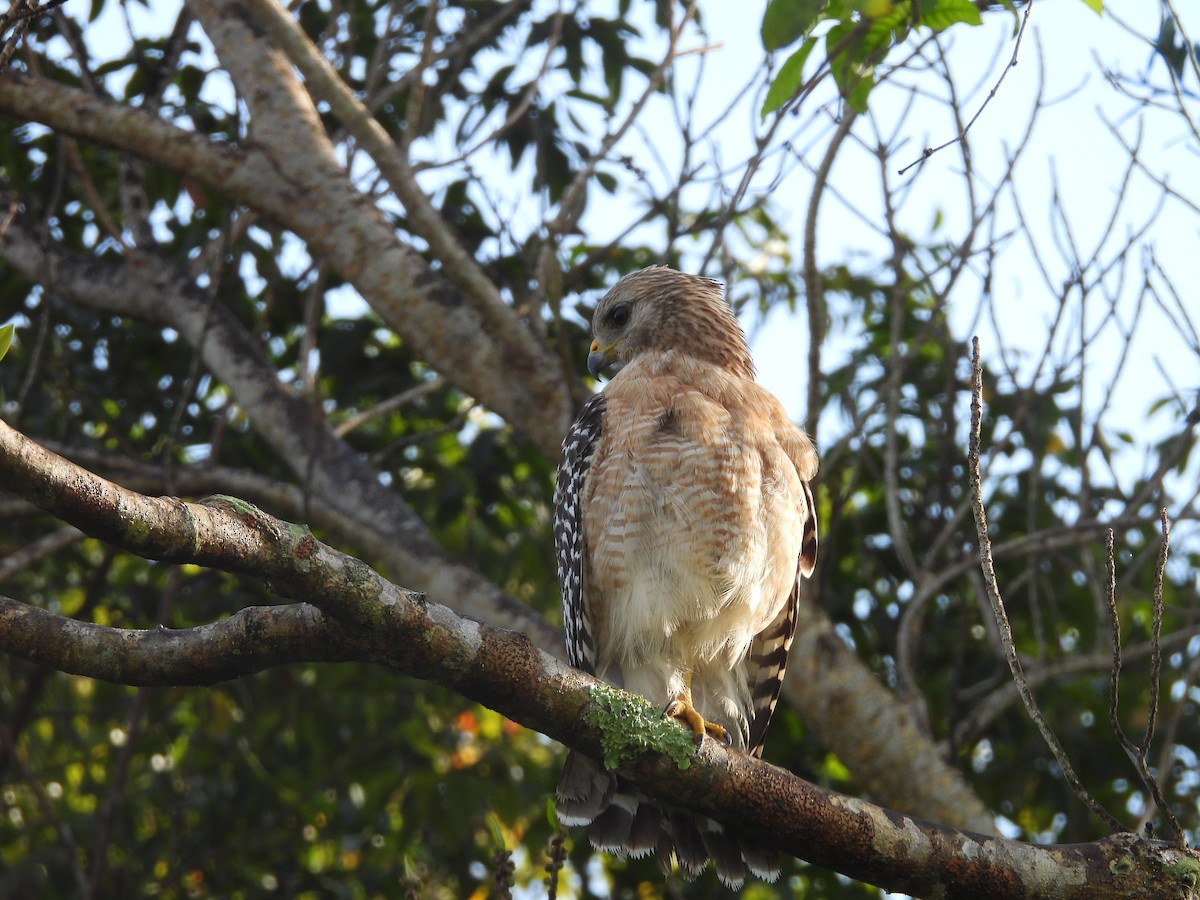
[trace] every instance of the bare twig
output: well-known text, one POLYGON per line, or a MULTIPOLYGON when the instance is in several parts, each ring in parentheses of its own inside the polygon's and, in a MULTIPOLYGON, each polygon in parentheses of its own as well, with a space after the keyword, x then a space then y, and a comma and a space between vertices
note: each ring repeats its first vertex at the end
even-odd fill
POLYGON ((40 5, 34 0, 13 0, 7 12, 0 16, 0 37, 4 42, 0 46, 0 70, 7 66, 32 20, 63 5, 67 0, 48 0, 40 5))
POLYGON ((1078 778, 1063 747, 1041 713, 1024 674, 994 570, 980 475, 980 437, 982 417, 982 369, 978 336, 972 339, 972 393, 968 467, 980 553, 981 570, 994 616, 999 629, 1009 667, 1027 710, 1059 766, 1065 779, 1081 802, 1108 826, 1119 832, 1123 825, 1095 799, 1078 778))
MULTIPOLYGON (((1172 772, 1171 762, 1176 748, 1176 738, 1181 720, 1189 710, 1195 708, 1191 696, 1192 687, 1200 673, 1200 656, 1192 661, 1178 685, 1180 699, 1167 722, 1158 760, 1157 771, 1160 788, 1165 792, 1172 772)), ((1157 805, 1152 802, 1147 804, 1135 833, 1143 833, 1147 825, 1153 821, 1159 811, 1157 805)), ((1169 635, 1167 641, 1174 636, 1169 635)))
POLYGON ((696 14, 696 4, 694 0, 685 5, 682 20, 672 27, 670 40, 661 62, 648 77, 647 83, 641 95, 636 99, 623 119, 603 137, 596 150, 580 168, 567 188, 563 191, 557 215, 545 225, 550 239, 548 246, 575 226, 584 209, 583 203, 593 175, 597 168, 637 120, 646 104, 658 89, 672 67, 677 55, 679 42, 685 27, 696 14))
MULTIPOLYGON (((1020 698, 1015 683, 1009 682, 998 686, 986 684, 970 687, 962 692, 961 702, 969 704, 970 713, 954 725, 952 738, 954 746, 961 746, 972 740, 1011 705, 1020 698)), ((1111 672, 1112 662, 1111 652, 1059 658, 1048 661, 1026 671, 1027 681, 1033 689, 1072 676, 1111 672)), ((1173 632, 1159 644, 1158 650, 1183 648, 1200 633, 1200 625, 1173 632)), ((1150 659, 1155 649, 1150 642, 1144 642, 1123 649, 1122 655, 1124 664, 1150 659)))
POLYGON ((843 117, 831 139, 817 171, 807 207, 803 242, 803 268, 807 317, 809 334, 807 392, 805 415, 810 430, 815 433, 820 410, 821 370, 821 351, 825 337, 826 315, 824 292, 816 257, 817 216, 821 198, 838 151, 857 117, 857 113, 851 108, 843 117))
MULTIPOLYGON (((1145 730, 1139 748, 1139 757, 1144 765, 1155 732, 1159 703, 1159 696, 1161 681, 1161 637, 1163 614, 1163 583, 1170 542, 1170 521, 1165 507, 1160 513, 1162 530, 1162 537, 1159 556, 1155 569, 1153 596, 1152 629, 1151 640, 1154 649, 1150 675, 1150 689, 1145 730)), ((1177 822, 1172 822, 1177 839, 1183 834, 1177 822)))
POLYGON ((1184 830, 1163 797, 1160 784, 1148 767, 1147 759, 1156 728, 1161 672, 1162 587, 1169 547, 1170 521, 1164 508, 1161 512, 1163 536, 1155 572, 1151 645, 1152 649, 1149 694, 1146 726, 1140 743, 1136 744, 1126 735, 1119 721, 1119 679, 1122 665, 1120 624, 1116 603, 1116 586, 1114 540, 1113 530, 1109 530, 1106 539, 1106 554, 1108 570, 1108 586, 1107 597, 1111 623, 1112 645, 1112 663, 1110 681, 1109 720, 1114 734, 1137 771, 1140 781, 1167 822, 1176 843, 1182 847, 1186 841, 1184 830))
MULTIPOLYGON (((454 156, 414 166, 416 171, 445 168, 463 163, 488 145, 496 143, 522 119, 536 98, 561 40, 564 15, 561 9, 555 15, 551 33, 538 71, 527 84, 519 99, 507 109, 504 120, 488 134, 479 138, 467 149, 454 156)), ((427 67, 430 53, 423 54, 422 69, 427 67)), ((408 133, 417 133, 415 122, 410 122, 408 133)), ((419 94, 414 89, 414 97, 419 94)))
POLYGON ((1018 57, 1023 37, 1031 16, 1035 0, 1028 0, 1015 41, 1012 56, 986 98, 972 117, 955 137, 934 148, 926 148, 918 159, 900 169, 898 173, 902 176, 915 166, 925 162, 936 153, 956 143, 964 141, 969 131, 998 92, 1009 71, 1018 64, 1018 57))
POLYGON ((416 400, 445 386, 447 382, 444 378, 439 376, 400 393, 381 402, 370 408, 354 414, 334 428, 334 434, 341 439, 352 431, 372 420, 395 411, 416 400))

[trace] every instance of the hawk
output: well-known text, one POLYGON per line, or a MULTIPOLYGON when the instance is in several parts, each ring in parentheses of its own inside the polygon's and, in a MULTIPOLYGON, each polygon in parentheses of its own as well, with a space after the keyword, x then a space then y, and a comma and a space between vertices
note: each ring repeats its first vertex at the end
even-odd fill
MULTIPOLYGON (((692 730, 699 742, 706 734, 758 757, 776 704, 794 632, 800 580, 814 571, 818 527, 809 483, 817 471, 817 453, 804 431, 789 420, 781 403, 754 380, 754 367, 744 334, 716 281, 654 266, 621 278, 595 309, 588 367, 594 376, 615 365, 617 374, 585 404, 564 440, 554 499, 554 534, 569 663, 651 701, 692 730)), ((710 819, 650 799, 591 759, 571 751, 555 792, 560 822, 585 826, 598 849, 634 857, 656 852, 665 871, 673 855, 685 877, 694 878, 712 860, 722 882, 740 887, 747 871, 771 880, 780 872, 775 854, 747 845, 710 819)))

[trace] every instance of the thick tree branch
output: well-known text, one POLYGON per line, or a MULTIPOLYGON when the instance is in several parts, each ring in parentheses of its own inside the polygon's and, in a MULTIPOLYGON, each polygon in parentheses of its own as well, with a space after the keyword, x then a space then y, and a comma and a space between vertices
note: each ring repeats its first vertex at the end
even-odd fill
POLYGON ((304 483, 306 490, 339 515, 360 525, 360 534, 374 538, 360 546, 398 577, 422 590, 434 591, 462 612, 528 633, 546 649, 562 645, 558 635, 539 615, 511 598, 473 570, 451 559, 397 493, 382 486, 372 468, 343 440, 337 437, 312 405, 280 383, 277 373, 242 325, 220 305, 211 308, 186 275, 156 257, 140 255, 118 263, 76 256, 40 236, 25 215, 16 215, 0 238, 0 254, 26 277, 83 306, 170 326, 201 353, 205 365, 228 387, 257 432, 304 483))
POLYGON ((897 809, 917 812, 963 828, 989 834, 994 832, 994 818, 957 768, 948 764, 909 707, 898 700, 836 632, 833 621, 809 598, 799 604, 795 639, 790 655, 784 691, 785 699, 812 725, 824 745, 834 750, 853 775, 857 788, 897 809))
POLYGON ((649 792, 711 816, 758 842, 882 887, 928 897, 975 898, 1194 898, 1200 859, 1194 851, 1124 834, 1090 844, 1049 847, 1023 844, 933 825, 816 787, 776 767, 730 751, 709 739, 694 753, 686 730, 668 725, 647 702, 615 690, 537 650, 524 636, 476 623, 390 583, 362 563, 316 541, 305 528, 283 523, 233 498, 215 498, 203 504, 140 496, 75 467, 5 426, 0 426, 0 478, 20 496, 91 534, 150 558, 204 565, 266 578, 280 595, 303 602, 289 607, 247 610, 224 622, 182 631, 131 632, 74 622, 9 600, 0 600, 0 649, 74 672, 124 683, 184 684, 206 683, 301 659, 358 659, 376 662, 445 686, 586 753, 612 761, 621 772, 649 792))
POLYGON ((0 595, 0 644, 10 654, 67 672, 115 683, 143 686, 158 685, 209 685, 293 663, 310 662, 370 661, 370 657, 336 620, 325 616, 317 607, 304 603, 273 607, 248 607, 216 623, 183 629, 126 630, 101 626, 57 615, 0 595))
MULTIPOLYGON (((273 0, 256 3, 253 14, 235 0, 188 0, 250 108, 254 132, 283 179, 303 189, 312 204, 324 212, 326 223, 321 243, 337 247, 328 259, 356 284, 395 330, 407 339, 412 332, 413 311, 394 308, 388 314, 371 298, 395 295, 395 272, 372 254, 364 254, 362 246, 377 248, 384 258, 403 251, 419 279, 437 278, 412 248, 401 243, 394 229, 351 181, 325 131, 314 102, 293 72, 293 64, 303 72, 318 98, 330 104, 371 155, 405 207, 413 231, 429 243, 449 281, 459 286, 468 302, 458 312, 475 322, 474 353, 484 352, 489 359, 472 361, 473 367, 492 362, 491 374, 462 387, 491 407, 500 383, 516 380, 524 387, 495 410, 532 435, 548 453, 556 452, 573 410, 552 356, 519 321, 422 192, 402 152, 353 97, 291 17, 273 0), (342 228, 329 229, 330 218, 344 223, 345 235, 335 236, 342 228), (505 380, 494 377, 501 369, 509 375, 505 380), (270 41, 261 32, 266 26, 270 41)), ((416 343, 425 351, 450 309, 426 305, 416 343)), ((429 362, 459 383, 455 369, 444 369, 435 357, 429 362)), ((441 353, 456 358, 460 352, 444 346, 441 353)))
POLYGON ((418 348, 430 365, 530 436, 547 453, 556 453, 574 411, 554 358, 531 339, 520 345, 499 340, 477 309, 397 236, 393 226, 350 182, 344 171, 309 173, 297 160, 296 171, 282 170, 260 142, 236 149, 177 127, 144 111, 128 108, 40 78, 4 72, 0 77, 0 113, 47 125, 61 133, 121 150, 187 175, 291 229, 350 282, 393 330, 418 348))
MULTIPOLYGON (((518 344, 532 339, 532 334, 522 329, 511 309, 504 304, 497 289, 433 205, 418 183, 407 155, 358 99, 332 66, 303 31, 298 22, 277 0, 250 0, 248 6, 257 21, 304 76, 305 85, 314 98, 328 103, 331 111, 372 158, 408 213, 409 226, 426 240, 443 265, 446 276, 469 296, 485 316, 494 332, 508 333, 508 339, 518 344)), ((325 143, 324 131, 316 120, 321 143, 325 143)), ((217 4, 217 14, 228 14, 221 4, 217 4)))

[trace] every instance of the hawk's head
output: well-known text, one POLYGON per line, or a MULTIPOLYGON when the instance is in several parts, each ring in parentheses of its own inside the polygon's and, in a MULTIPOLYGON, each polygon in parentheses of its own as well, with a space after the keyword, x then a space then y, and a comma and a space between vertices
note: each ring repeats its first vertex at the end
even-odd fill
POLYGON ((720 282, 698 276, 682 273, 664 266, 653 266, 625 276, 602 298, 593 315, 593 341, 587 367, 595 378, 608 367, 620 368, 642 352, 673 350, 717 365, 748 378, 753 378, 754 369, 746 339, 736 318, 723 296, 720 282))

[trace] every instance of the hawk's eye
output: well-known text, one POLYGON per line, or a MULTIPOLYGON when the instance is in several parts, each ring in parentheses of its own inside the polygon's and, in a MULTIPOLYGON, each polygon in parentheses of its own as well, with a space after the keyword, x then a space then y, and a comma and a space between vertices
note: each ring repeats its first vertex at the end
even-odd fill
POLYGON ((613 308, 608 317, 611 324, 618 328, 622 328, 628 324, 631 313, 629 305, 623 304, 613 308))

